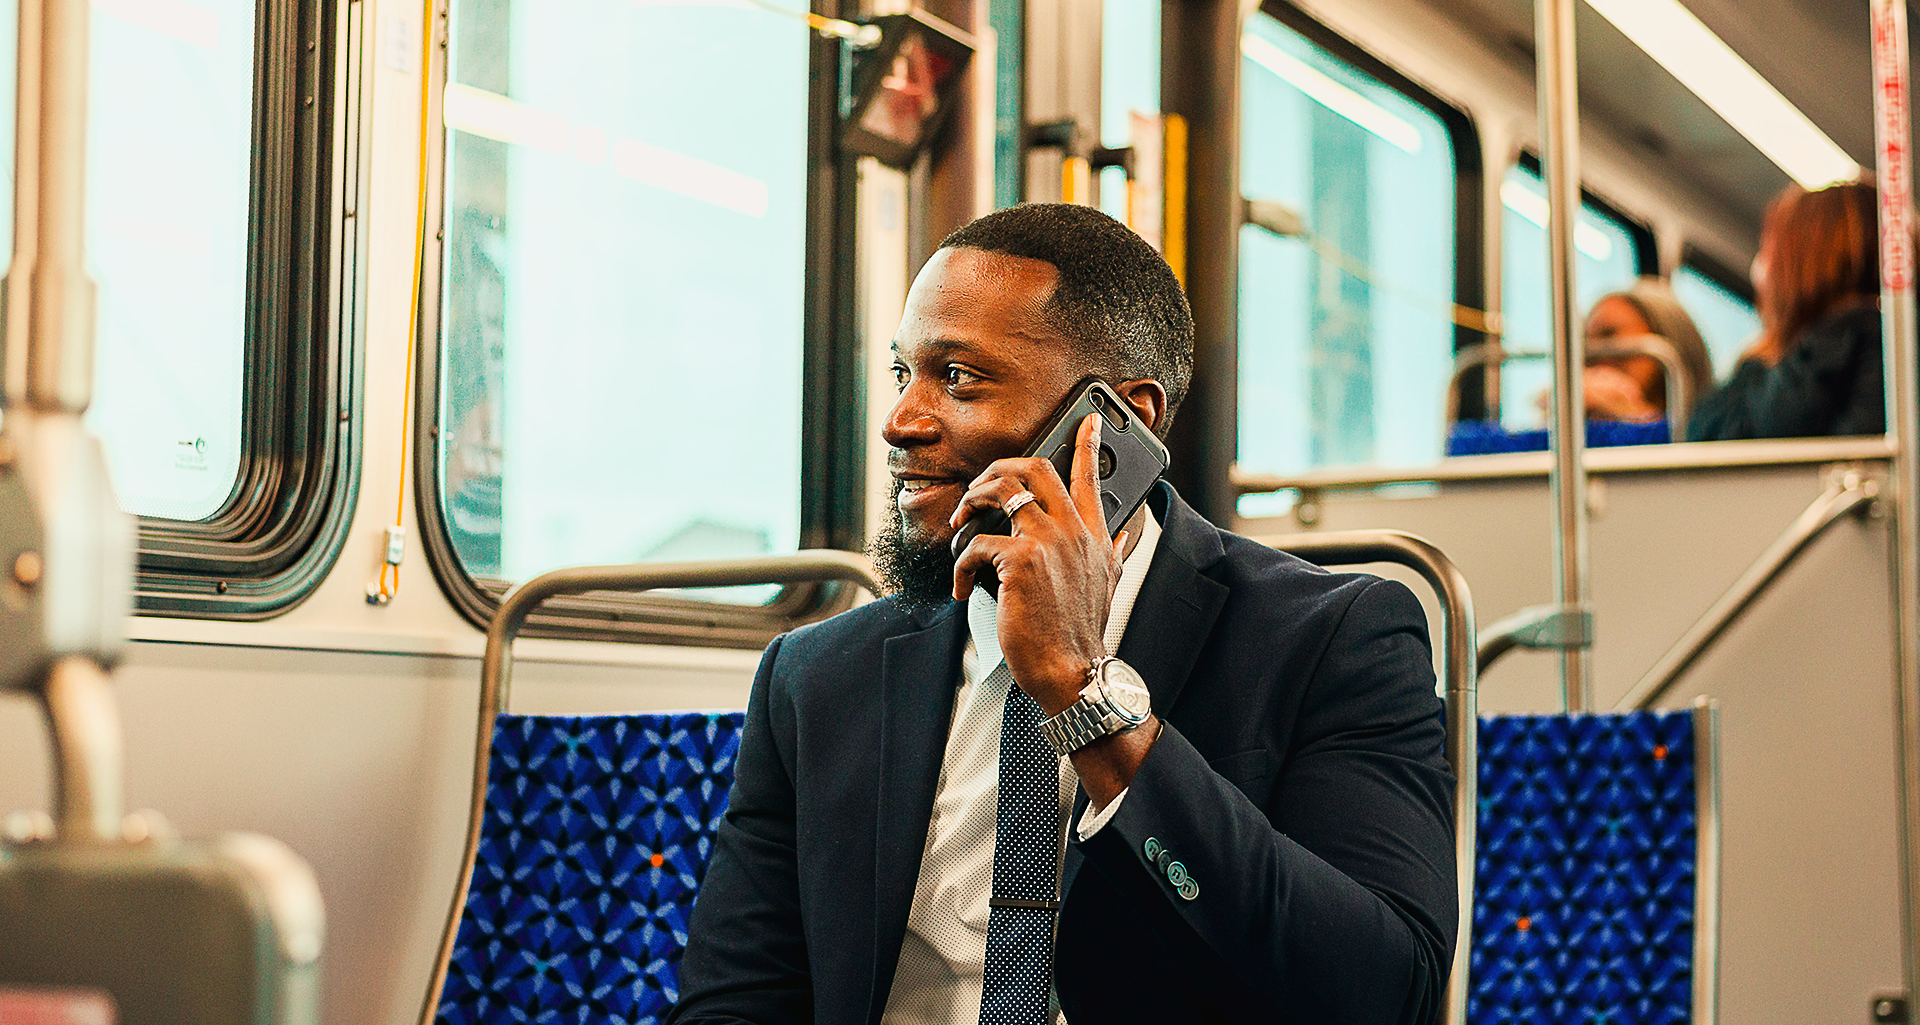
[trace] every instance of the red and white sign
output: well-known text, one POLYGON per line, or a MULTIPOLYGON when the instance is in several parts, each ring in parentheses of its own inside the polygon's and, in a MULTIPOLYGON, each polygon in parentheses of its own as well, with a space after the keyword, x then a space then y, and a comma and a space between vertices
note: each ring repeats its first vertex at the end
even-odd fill
POLYGON ((1903 291, 1914 283, 1912 224, 1909 91, 1905 0, 1872 0, 1873 51, 1876 130, 1879 166, 1881 272, 1883 289, 1903 291))

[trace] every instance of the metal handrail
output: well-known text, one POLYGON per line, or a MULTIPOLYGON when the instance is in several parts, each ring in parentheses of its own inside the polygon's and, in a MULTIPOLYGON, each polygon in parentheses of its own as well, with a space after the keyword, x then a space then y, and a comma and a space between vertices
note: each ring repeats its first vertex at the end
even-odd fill
POLYGON ((1851 470, 1818 497, 1699 618, 1614 706, 1616 710, 1645 709, 1662 699, 1681 677, 1698 660, 1809 545, 1840 520, 1871 505, 1879 495, 1880 482, 1851 470))
POLYGON ((1441 604, 1442 673, 1445 680, 1447 757, 1456 779, 1454 807, 1459 913, 1455 953, 1448 986, 1446 1023, 1460 1025, 1465 1022, 1468 970, 1470 961, 1477 830, 1477 662, 1474 649, 1474 613, 1470 589, 1458 566, 1431 542, 1410 533, 1390 529, 1267 536, 1253 540, 1321 566, 1391 563, 1414 569, 1432 587, 1441 604))
MULTIPOLYGON (((1891 460, 1895 452, 1886 436, 1870 435, 1844 438, 1768 439, 1610 448, 1586 451, 1584 464, 1592 475, 1891 460)), ((1416 483, 1469 483, 1547 477, 1551 460, 1548 452, 1531 452, 1452 457, 1421 466, 1382 467, 1370 466, 1335 467, 1292 474, 1267 474, 1231 467, 1229 472, 1233 491, 1241 495, 1293 491, 1316 493, 1416 483)))
POLYGON ((508 592, 489 623, 479 698, 474 770, 467 835, 453 899, 420 1018, 421 1025, 433 1025, 470 886, 485 810, 486 789, 495 719, 506 708, 510 693, 513 643, 531 613, 551 598, 600 591, 638 592, 669 588, 718 587, 846 581, 878 594, 879 587, 872 563, 858 554, 833 550, 807 550, 791 554, 738 559, 573 567, 551 571, 529 580, 508 592))
MULTIPOLYGON (((1688 411, 1698 388, 1673 342, 1656 333, 1587 340, 1585 356, 1588 361, 1636 356, 1648 356, 1659 362, 1664 370, 1670 438, 1677 441, 1685 438, 1688 411)), ((1463 348, 1456 357, 1453 370, 1448 381, 1444 407, 1450 420, 1458 416, 1460 382, 1468 371, 1494 363, 1520 359, 1552 359, 1552 352, 1508 349, 1493 343, 1481 343, 1463 348)))
POLYGON ((1590 610, 1564 610, 1551 606, 1537 606, 1522 610, 1490 625, 1478 634, 1477 660, 1478 670, 1483 675, 1493 663, 1510 651, 1520 647, 1557 650, 1569 645, 1590 646, 1592 642, 1592 616, 1590 610))

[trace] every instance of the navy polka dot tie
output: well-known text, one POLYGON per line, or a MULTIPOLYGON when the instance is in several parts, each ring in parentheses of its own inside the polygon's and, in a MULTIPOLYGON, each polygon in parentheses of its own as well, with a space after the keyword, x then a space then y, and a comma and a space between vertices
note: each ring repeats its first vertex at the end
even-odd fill
POLYGON ((1060 760, 1039 731, 1043 710, 1013 682, 1004 661, 993 672, 992 681, 1008 687, 1002 722, 992 891, 979 1025, 1042 1025, 1049 1019, 1057 900, 1060 829, 1060 760))

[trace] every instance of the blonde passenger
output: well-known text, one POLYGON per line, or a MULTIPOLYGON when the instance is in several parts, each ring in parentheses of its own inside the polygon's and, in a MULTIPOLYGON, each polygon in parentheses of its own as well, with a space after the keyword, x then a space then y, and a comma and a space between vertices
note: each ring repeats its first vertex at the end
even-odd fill
POLYGON ((1592 420, 1649 421, 1668 415, 1669 392, 1665 366, 1655 356, 1643 354, 1594 356, 1593 351, 1612 342, 1627 346, 1636 339, 1654 335, 1674 348, 1684 373, 1680 391, 1681 402, 1689 405, 1713 384, 1713 372, 1708 350, 1696 325, 1665 283, 1654 277, 1640 278, 1631 289, 1607 295, 1595 303, 1588 316, 1584 333, 1590 351, 1583 384, 1588 418, 1592 420))

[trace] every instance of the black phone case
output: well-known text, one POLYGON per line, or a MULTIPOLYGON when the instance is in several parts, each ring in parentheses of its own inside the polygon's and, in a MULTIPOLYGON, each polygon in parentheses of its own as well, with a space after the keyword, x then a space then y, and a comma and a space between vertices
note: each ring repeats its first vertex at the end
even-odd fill
MULTIPOLYGON (((1043 455, 1053 463, 1062 480, 1070 483, 1076 436, 1081 423, 1088 414, 1099 413, 1103 416, 1101 443, 1100 489, 1109 538, 1114 537, 1138 508, 1170 463, 1167 449, 1110 387, 1095 379, 1081 387, 1074 401, 1062 411, 1025 454, 1029 456, 1043 455)), ((1007 517, 998 509, 972 516, 955 535, 951 547, 956 558, 977 535, 1011 533, 1007 517)))

